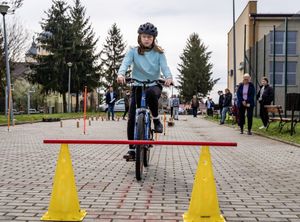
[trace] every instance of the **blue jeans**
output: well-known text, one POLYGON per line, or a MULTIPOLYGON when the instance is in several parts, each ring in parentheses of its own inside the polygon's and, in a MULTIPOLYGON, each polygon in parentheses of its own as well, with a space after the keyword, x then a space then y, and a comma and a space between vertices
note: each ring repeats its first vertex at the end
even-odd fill
POLYGON ((112 115, 112 120, 114 120, 114 104, 108 104, 108 119, 110 119, 110 112, 112 115))
POLYGON ((223 107, 221 117, 221 123, 224 123, 225 121, 227 112, 229 112, 229 108, 231 107, 223 107))
POLYGON ((198 108, 197 107, 193 107, 192 110, 194 118, 195 117, 197 117, 197 110, 198 108))

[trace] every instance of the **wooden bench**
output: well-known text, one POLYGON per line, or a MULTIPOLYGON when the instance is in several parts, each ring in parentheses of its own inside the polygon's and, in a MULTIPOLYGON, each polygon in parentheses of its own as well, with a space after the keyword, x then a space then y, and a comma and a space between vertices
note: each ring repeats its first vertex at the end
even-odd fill
POLYGON ((293 118, 293 115, 292 118, 285 118, 281 115, 283 115, 283 110, 281 105, 267 105, 263 106, 267 109, 267 112, 272 114, 272 117, 269 118, 269 121, 267 126, 267 130, 272 122, 279 122, 279 128, 281 133, 283 127, 288 123, 292 124, 291 125, 291 127, 290 132, 292 136, 295 132, 295 129, 296 125, 298 122, 298 120, 293 118))

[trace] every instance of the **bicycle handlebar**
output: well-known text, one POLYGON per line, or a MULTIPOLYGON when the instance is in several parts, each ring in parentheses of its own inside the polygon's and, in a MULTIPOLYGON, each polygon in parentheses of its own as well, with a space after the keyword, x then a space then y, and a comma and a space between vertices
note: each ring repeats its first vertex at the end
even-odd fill
MULTIPOLYGON (((152 80, 141 81, 133 78, 127 77, 129 78, 125 78, 126 82, 131 82, 129 83, 137 82, 142 84, 146 84, 157 83, 161 85, 164 85, 166 80, 164 79, 153 80, 151 81, 152 80)), ((173 83, 170 85, 174 85, 173 83)))

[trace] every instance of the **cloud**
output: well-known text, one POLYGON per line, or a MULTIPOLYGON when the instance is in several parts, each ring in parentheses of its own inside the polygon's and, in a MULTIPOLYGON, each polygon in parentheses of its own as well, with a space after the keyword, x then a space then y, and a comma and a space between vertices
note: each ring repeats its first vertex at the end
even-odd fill
MULTIPOLYGON (((210 61, 214 64, 213 73, 214 78, 221 78, 215 89, 222 89, 227 82, 227 33, 232 25, 232 0, 162 0, 153 0, 149 1, 135 0, 110 1, 104 0, 82 0, 83 5, 87 7, 87 13, 97 36, 100 36, 98 49, 101 49, 109 28, 115 21, 121 29, 124 39, 129 45, 136 45, 137 29, 140 24, 149 21, 158 26, 159 32, 158 41, 166 51, 168 62, 172 72, 176 75, 178 74, 177 65, 179 62, 179 56, 186 44, 187 39, 191 33, 196 32, 213 53, 210 61)), ((45 16, 44 11, 48 9, 51 5, 51 0, 35 1, 37 0, 26 0, 23 7, 17 12, 29 29, 33 32, 37 32, 41 31, 39 23, 45 16)), ((299 0, 258 0, 258 12, 269 12, 276 13, 280 12, 291 13, 296 12, 300 10, 299 0)), ((236 17, 238 17, 249 0, 236 1, 236 17)), ((67 0, 72 6, 74 0, 67 0)))

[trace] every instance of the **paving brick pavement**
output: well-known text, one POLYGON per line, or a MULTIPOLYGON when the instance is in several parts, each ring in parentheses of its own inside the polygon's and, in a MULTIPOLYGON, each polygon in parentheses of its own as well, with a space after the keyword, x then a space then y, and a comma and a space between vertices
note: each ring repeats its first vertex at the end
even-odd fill
MULTIPOLYGON (((135 181, 135 171, 134 163, 126 163, 121 157, 127 150, 127 145, 71 145, 70 148, 80 201, 81 208, 87 210, 88 214, 84 221, 107 221, 111 222, 122 221, 181 221, 182 215, 187 210, 200 151, 198 147, 170 146, 158 146, 152 149, 150 167, 146 170, 144 179, 140 182, 135 181)), ((238 147, 212 147, 211 151, 221 210, 227 221, 236 221, 293 222, 300 221, 300 148, 257 136, 239 135, 238 131, 198 118, 180 117, 188 121, 177 121, 175 127, 167 129, 167 136, 160 135, 158 139, 165 140, 238 141, 238 147)), ((126 138, 126 121, 109 122, 92 121, 92 126, 88 126, 88 135, 82 135, 82 129, 76 128, 76 120, 63 121, 64 128, 60 128, 58 123, 43 123, 20 125, 14 127, 13 131, 8 133, 5 127, 0 127, 0 221, 38 221, 48 207, 57 157, 59 150, 59 145, 42 144, 42 139, 122 139, 126 138)))

